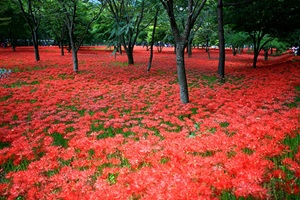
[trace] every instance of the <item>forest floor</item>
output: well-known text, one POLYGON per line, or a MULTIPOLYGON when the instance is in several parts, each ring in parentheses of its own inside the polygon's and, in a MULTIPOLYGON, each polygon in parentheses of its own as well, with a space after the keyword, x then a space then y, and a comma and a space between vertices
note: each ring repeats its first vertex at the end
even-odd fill
POLYGON ((61 57, 59 47, 40 47, 41 62, 34 61, 33 47, 17 47, 16 53, 9 49, 0 49, 0 68, 12 71, 0 80, 0 199, 153 199, 295 199, 300 193, 300 58, 288 53, 278 56, 270 56, 268 61, 263 61, 263 56, 259 56, 257 68, 252 68, 252 54, 246 52, 233 56, 229 50, 226 56, 226 83, 219 82, 216 72, 218 64, 218 50, 211 50, 211 60, 203 49, 194 49, 191 58, 185 58, 190 100, 189 104, 181 104, 176 71, 175 55, 172 48, 164 48, 162 54, 155 51, 152 69, 147 73, 149 51, 137 46, 134 52, 135 65, 128 66, 125 52, 121 55, 113 56, 112 51, 103 47, 83 47, 79 52, 79 72, 74 74, 71 54, 66 52, 61 57))

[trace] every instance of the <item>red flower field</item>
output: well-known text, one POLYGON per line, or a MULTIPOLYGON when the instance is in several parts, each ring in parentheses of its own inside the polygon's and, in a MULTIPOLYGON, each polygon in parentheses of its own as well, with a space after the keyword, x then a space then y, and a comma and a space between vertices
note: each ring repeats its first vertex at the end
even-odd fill
POLYGON ((203 50, 194 49, 192 58, 186 58, 190 103, 184 105, 180 103, 175 61, 175 56, 172 48, 164 48, 162 53, 155 53, 151 72, 146 72, 149 52, 141 47, 136 47, 134 54, 136 64, 128 67, 126 54, 114 56, 104 47, 83 47, 79 52, 79 74, 73 72, 71 53, 61 57, 59 47, 40 47, 41 62, 34 62, 33 47, 18 47, 16 52, 6 49, 0 49, 0 68, 11 69, 12 73, 0 79, 0 199, 178 199, 295 199, 300 193, 300 129, 299 125, 300 115, 299 109, 300 95, 300 58, 288 53, 278 56, 270 56, 268 62, 259 57, 257 70, 251 67, 253 55, 245 53, 233 57, 229 51, 226 56, 226 83, 220 83, 216 75, 218 60, 218 50, 211 50, 211 60, 203 50))

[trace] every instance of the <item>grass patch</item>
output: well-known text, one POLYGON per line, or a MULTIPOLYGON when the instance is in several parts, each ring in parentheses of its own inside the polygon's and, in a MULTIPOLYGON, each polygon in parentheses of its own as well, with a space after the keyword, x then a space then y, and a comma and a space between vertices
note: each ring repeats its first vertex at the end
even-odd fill
POLYGON ((111 137, 115 137, 118 134, 120 134, 124 136, 125 138, 131 136, 129 135, 134 135, 134 132, 128 131, 123 132, 123 128, 104 127, 104 124, 100 121, 95 121, 91 124, 90 129, 91 130, 87 133, 88 137, 91 133, 96 132, 103 132, 96 136, 96 138, 99 139, 103 139, 111 137))
POLYGON ((225 128, 229 126, 229 123, 227 122, 221 122, 220 125, 221 127, 225 128))
POLYGON ((203 75, 202 74, 201 79, 204 83, 202 84, 207 85, 212 88, 213 88, 213 86, 216 82, 217 84, 218 78, 218 77, 214 75, 209 76, 207 75, 203 75))
POLYGON ((11 146, 11 143, 7 142, 4 142, 0 141, 0 149, 3 149, 11 146))
POLYGON ((300 135, 298 132, 294 137, 290 136, 288 136, 284 139, 283 144, 289 147, 290 151, 289 151, 283 156, 289 158, 294 158, 294 157, 298 151, 298 148, 300 144, 300 135))
POLYGON ((11 96, 13 95, 5 95, 7 96, 0 97, 0 102, 3 102, 13 97, 11 96))
POLYGON ((115 62, 111 62, 112 67, 113 66, 126 67, 128 66, 128 63, 127 62, 123 62, 117 61, 115 62))
POLYGON ((18 80, 17 81, 10 84, 6 84, 5 83, 4 88, 19 88, 23 86, 34 85, 40 84, 39 83, 39 81, 25 82, 27 81, 18 80))
POLYGON ((64 138, 62 134, 56 132, 50 135, 53 139, 53 141, 52 145, 56 146, 60 146, 64 148, 67 148, 68 146, 68 140, 64 138))
POLYGON ((246 147, 242 149, 243 153, 247 154, 248 155, 252 155, 255 151, 249 148, 246 147))
POLYGON ((20 171, 24 171, 27 170, 28 166, 31 163, 26 159, 21 160, 20 164, 18 165, 14 165, 14 163, 13 159, 8 159, 6 162, 0 165, 0 169, 3 169, 1 170, 0 171, 0 183, 5 183, 9 181, 5 178, 5 176, 6 174, 13 171, 14 172, 20 171))

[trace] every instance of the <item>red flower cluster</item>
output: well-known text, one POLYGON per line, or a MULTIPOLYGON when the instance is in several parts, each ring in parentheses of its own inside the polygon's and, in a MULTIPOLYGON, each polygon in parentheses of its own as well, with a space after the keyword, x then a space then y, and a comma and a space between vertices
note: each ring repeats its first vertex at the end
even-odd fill
POLYGON ((79 74, 73 74, 71 64, 71 55, 60 56, 58 47, 41 47, 41 61, 36 63, 28 47, 19 47, 16 52, 11 52, 7 49, 0 49, 0 60, 4 68, 13 70, 11 75, 0 80, 0 164, 2 168, 0 172, 0 194, 10 200, 21 196, 27 199, 197 199, 218 199, 226 192, 237 197, 252 197, 263 199, 270 197, 272 188, 280 185, 288 193, 299 194, 299 186, 285 173, 291 173, 296 180, 300 178, 300 149, 293 150, 284 141, 287 136, 293 138, 299 136, 299 102, 294 100, 300 91, 294 88, 300 86, 300 63, 289 54, 279 57, 272 57, 270 61, 259 60, 258 69, 251 69, 252 55, 227 56, 227 79, 225 84, 219 83, 215 75, 217 64, 217 52, 212 51, 210 61, 203 50, 195 50, 193 57, 186 60, 191 103, 184 105, 180 105, 175 63, 175 55, 168 48, 159 54, 155 54, 152 71, 146 73, 148 52, 138 47, 135 52, 136 62, 135 66, 124 66, 126 55, 118 55, 116 61, 109 51, 99 47, 83 48, 79 51, 79 74), (290 152, 292 156, 285 159, 278 159, 290 152))

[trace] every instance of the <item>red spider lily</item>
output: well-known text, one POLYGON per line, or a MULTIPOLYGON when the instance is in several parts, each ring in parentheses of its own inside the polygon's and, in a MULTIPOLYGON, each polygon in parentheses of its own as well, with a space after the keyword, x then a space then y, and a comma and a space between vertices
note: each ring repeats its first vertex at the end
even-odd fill
POLYGON ((183 106, 179 101, 177 79, 175 65, 175 56, 170 48, 156 56, 151 73, 146 71, 148 52, 136 47, 136 66, 123 66, 127 56, 121 55, 115 60, 111 53, 98 47, 94 49, 85 47, 79 52, 80 67, 81 71, 77 74, 73 73, 71 67, 71 55, 59 56, 59 50, 55 47, 41 47, 41 61, 37 63, 33 60, 29 47, 20 47, 16 53, 5 49, 0 49, 0 60, 3 67, 14 71, 8 77, 0 79, 0 163, 3 168, 0 175, 7 183, 0 184, 0 192, 10 200, 22 196, 26 199, 219 199, 223 192, 227 191, 239 198, 251 196, 260 199, 272 198, 270 188, 263 186, 276 179, 283 180, 275 187, 283 188, 288 193, 299 194, 299 186, 293 182, 299 175, 300 150, 294 153, 292 158, 282 158, 290 149, 283 141, 287 136, 295 137, 299 128, 299 106, 296 99, 299 91, 294 88, 299 86, 299 62, 292 56, 287 54, 280 57, 273 57, 268 63, 260 59, 256 70, 251 69, 252 55, 227 56, 227 79, 225 84, 219 83, 215 76, 218 52, 212 49, 210 61, 203 50, 195 50, 192 58, 187 59, 187 73, 191 103, 183 106), (278 163, 292 172, 294 179, 288 181, 286 172, 278 167, 278 163))

